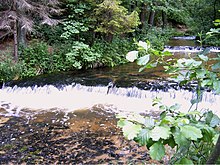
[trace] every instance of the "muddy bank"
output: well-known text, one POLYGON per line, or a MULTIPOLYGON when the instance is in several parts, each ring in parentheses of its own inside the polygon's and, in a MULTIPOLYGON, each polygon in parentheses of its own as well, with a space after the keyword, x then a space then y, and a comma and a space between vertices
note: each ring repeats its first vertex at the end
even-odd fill
POLYGON ((23 163, 30 164, 66 164, 70 163, 75 164, 104 164, 153 163, 158 163, 150 159, 145 147, 140 147, 135 143, 124 139, 120 130, 116 126, 116 122, 115 115, 110 112, 104 112, 96 107, 96 110, 82 110, 77 112, 65 114, 66 113, 58 111, 50 112, 42 112, 38 114, 24 117, 8 117, 0 116, 0 164, 6 164, 10 163, 15 164, 19 164, 23 163))

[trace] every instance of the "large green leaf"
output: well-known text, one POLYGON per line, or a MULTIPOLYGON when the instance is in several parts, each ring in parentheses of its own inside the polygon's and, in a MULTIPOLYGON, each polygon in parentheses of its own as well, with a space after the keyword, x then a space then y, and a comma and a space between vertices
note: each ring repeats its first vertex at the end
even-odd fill
POLYGON ((144 124, 146 126, 144 127, 151 128, 155 126, 155 120, 153 118, 147 117, 146 116, 144 124))
POLYGON ((146 42, 140 41, 138 42, 138 46, 142 48, 146 51, 148 51, 148 50, 151 46, 149 41, 146 42))
POLYGON ((202 133, 200 129, 194 126, 186 125, 181 127, 180 126, 180 131, 184 137, 185 137, 191 140, 197 140, 198 138, 202 138, 202 133))
POLYGON ((133 62, 138 58, 138 51, 129 51, 131 52, 127 53, 126 58, 128 61, 133 62))
POLYGON ((216 115, 214 113, 210 122, 210 126, 213 127, 214 127, 220 124, 220 118, 216 115))
POLYGON ((137 64, 140 65, 146 65, 148 63, 150 59, 150 55, 146 55, 142 57, 141 57, 137 60, 137 64))
POLYGON ((178 143, 178 146, 186 145, 189 144, 189 140, 184 136, 183 137, 182 131, 181 133, 179 129, 176 129, 174 133, 173 132, 174 139, 176 143, 177 145, 178 143))
POLYGON ((141 125, 137 124, 135 124, 131 122, 128 121, 124 127, 122 128, 124 136, 129 140, 131 140, 135 138, 140 133, 141 129, 141 125))
POLYGON ((152 140, 157 141, 161 138, 161 139, 165 139, 169 138, 170 134, 171 134, 170 129, 169 127, 161 126, 157 126, 153 128, 150 133, 150 138, 151 136, 152 140))
POLYGON ((206 78, 206 70, 204 69, 197 69, 196 72, 196 78, 201 79, 206 78))
POLYGON ((165 153, 165 149, 164 145, 160 142, 156 142, 158 143, 154 143, 150 148, 149 152, 152 159, 156 160, 160 160, 164 157, 165 153))
POLYGON ((142 129, 138 135, 136 139, 137 142, 141 145, 146 145, 148 142, 150 138, 150 133, 149 135, 150 131, 149 129, 142 129))
POLYGON ((202 59, 204 61, 208 61, 208 56, 203 55, 205 54, 201 54, 199 55, 198 55, 200 59, 202 59))

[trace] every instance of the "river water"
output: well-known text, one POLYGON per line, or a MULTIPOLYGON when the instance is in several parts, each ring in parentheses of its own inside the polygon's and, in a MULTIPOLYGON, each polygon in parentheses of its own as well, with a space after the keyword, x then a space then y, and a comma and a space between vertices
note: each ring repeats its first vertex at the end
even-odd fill
MULTIPOLYGON (((39 76, 25 80, 14 81, 4 84, 0 91, 0 163, 51 163, 56 164, 65 163, 88 164, 119 163, 123 164, 134 163, 165 163, 169 158, 169 151, 167 151, 167 155, 162 162, 155 162, 149 158, 145 148, 138 147, 135 143, 123 139, 122 133, 116 126, 116 120, 115 115, 119 113, 142 113, 152 115, 159 115, 159 109, 152 106, 152 100, 157 97, 162 98, 162 102, 168 106, 177 103, 181 105, 180 110, 184 112, 189 110, 191 105, 190 100, 196 97, 195 90, 196 84, 191 84, 191 86, 179 86, 176 82, 167 81, 167 76, 161 67, 147 70, 143 72, 138 72, 139 67, 134 63, 124 65, 113 68, 106 68, 83 71, 77 71, 65 73, 59 73, 39 76)), ((204 92, 203 98, 199 107, 203 112, 210 108, 219 115, 218 108, 220 105, 220 97, 211 92, 204 92)), ((171 44, 165 48, 172 50, 176 56, 180 55, 175 46, 171 44)), ((192 48, 189 44, 191 52, 193 50, 198 51, 197 47, 192 48)), ((175 45, 180 48, 181 45, 175 45)), ((184 41, 185 46, 187 41, 184 41)))

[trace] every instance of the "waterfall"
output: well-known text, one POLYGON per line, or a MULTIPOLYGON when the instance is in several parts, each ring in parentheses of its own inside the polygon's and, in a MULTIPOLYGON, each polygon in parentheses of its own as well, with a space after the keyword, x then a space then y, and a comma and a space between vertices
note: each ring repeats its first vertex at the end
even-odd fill
MULTIPOLYGON (((157 108, 152 106, 152 100, 157 97, 158 98, 162 98, 162 101, 165 105, 170 106, 176 103, 180 104, 181 106, 180 110, 184 112, 188 110, 190 106, 190 100, 195 97, 195 93, 187 90, 176 90, 171 88, 165 91, 159 90, 146 90, 140 89, 136 87, 122 87, 112 86, 110 89, 109 86, 100 85, 96 86, 87 86, 76 83, 69 85, 64 85, 59 88, 52 85, 37 86, 29 87, 20 87, 16 86, 12 87, 4 86, 0 91, 0 109, 3 108, 0 112, 0 114, 5 115, 18 115, 22 114, 27 111, 31 112, 31 111, 35 112, 45 110, 51 110, 55 109, 60 110, 67 112, 83 109, 89 109, 94 106, 101 105, 107 109, 111 108, 110 109, 115 112, 127 112, 148 113, 151 111, 159 110, 157 108)), ((199 104, 199 108, 203 110, 210 109, 217 113, 220 103, 220 97, 216 95, 211 92, 204 92, 203 98, 201 103, 199 104)))

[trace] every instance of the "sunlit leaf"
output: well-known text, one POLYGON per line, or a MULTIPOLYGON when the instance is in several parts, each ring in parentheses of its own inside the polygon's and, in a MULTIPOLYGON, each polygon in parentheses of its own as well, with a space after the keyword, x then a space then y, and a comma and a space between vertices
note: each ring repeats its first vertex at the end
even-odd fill
POLYGON ((165 56, 171 56, 172 54, 172 53, 168 51, 164 51, 163 54, 165 56))
POLYGON ((125 126, 123 126, 122 130, 125 137, 129 140, 131 140, 135 138, 136 136, 137 138, 137 136, 141 130, 141 125, 132 123, 133 122, 127 122, 125 126))
POLYGON ((150 55, 146 55, 142 57, 141 57, 137 60, 137 64, 140 65, 146 65, 148 63, 150 59, 150 55))
POLYGON ((220 135, 218 134, 217 134, 212 138, 212 142, 215 146, 217 142, 220 135))
POLYGON ((212 84, 212 80, 208 79, 206 79, 201 82, 201 87, 203 87, 208 86, 212 84))
POLYGON ((208 57, 202 54, 201 54, 199 55, 198 55, 200 59, 204 61, 208 61, 208 57))
POLYGON ((189 140, 184 136, 183 137, 182 131, 181 133, 179 129, 175 129, 177 130, 173 133, 174 139, 177 145, 178 144, 180 146, 184 144, 184 145, 189 144, 189 140))
POLYGON ((199 69, 197 70, 196 71, 196 77, 199 79, 206 78, 206 70, 204 69, 199 69))
POLYGON ((160 142, 156 142, 158 143, 154 143, 150 148, 149 152, 152 159, 156 160, 160 160, 164 157, 165 153, 165 149, 164 145, 160 142))
POLYGON ((155 120, 149 117, 146 117, 145 120, 145 124, 144 122, 145 127, 150 128, 154 127, 155 125, 155 120))
POLYGON ((167 116, 162 119, 161 123, 168 124, 172 124, 176 121, 175 120, 172 116, 167 116))
POLYGON ((202 134, 201 130, 196 127, 188 125, 186 125, 181 127, 180 126, 180 131, 184 137, 185 137, 191 140, 197 140, 198 138, 202 138, 202 134))
POLYGON ((170 134, 171 134, 170 129, 169 127, 161 126, 156 126, 155 128, 154 126, 154 130, 153 128, 150 133, 150 138, 151 136, 152 140, 157 141, 161 138, 161 139, 165 139, 169 138, 170 134))
POLYGON ((139 41, 138 43, 138 47, 139 46, 143 48, 144 48, 147 52, 150 47, 150 43, 148 42, 139 41))
POLYGON ((150 131, 149 129, 142 129, 138 135, 136 139, 140 145, 146 145, 148 142, 150 138, 149 130, 150 131))
POLYGON ((142 72, 145 68, 146 70, 146 66, 142 66, 144 67, 139 68, 139 72, 142 72))
POLYGON ((179 109, 180 108, 180 104, 175 103, 177 104, 173 105, 169 108, 171 111, 175 111, 179 109))
POLYGON ((131 51, 127 53, 126 58, 128 61, 133 62, 138 58, 138 51, 131 51))
POLYGON ((210 126, 213 127, 214 127, 220 124, 220 119, 217 115, 213 114, 213 116, 210 122, 210 126))
POLYGON ((213 84, 213 88, 217 94, 220 94, 220 80, 216 81, 214 81, 213 84))

